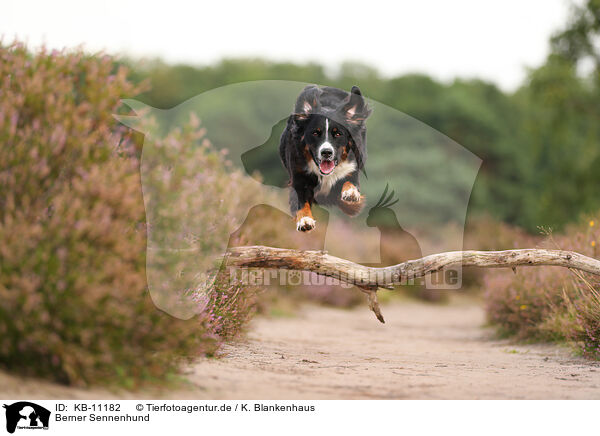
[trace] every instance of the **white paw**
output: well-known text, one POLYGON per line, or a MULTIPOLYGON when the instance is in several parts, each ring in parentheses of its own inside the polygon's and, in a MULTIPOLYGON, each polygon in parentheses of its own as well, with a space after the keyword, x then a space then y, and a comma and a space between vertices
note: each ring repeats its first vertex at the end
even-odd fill
POLYGON ((297 221, 297 230, 299 231, 306 232, 311 230, 316 226, 316 222, 313 218, 305 216, 301 218, 301 219, 297 221))
POLYGON ((360 193, 356 187, 353 186, 343 191, 342 192, 342 200, 349 202, 359 202, 361 197, 360 193))

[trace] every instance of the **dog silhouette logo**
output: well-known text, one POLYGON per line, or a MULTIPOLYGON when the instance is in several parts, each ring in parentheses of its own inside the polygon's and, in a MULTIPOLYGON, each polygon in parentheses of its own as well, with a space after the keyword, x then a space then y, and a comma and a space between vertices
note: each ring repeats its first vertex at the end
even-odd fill
MULTIPOLYGON (((297 226, 291 225, 289 175, 281 160, 280 141, 299 96, 309 83, 278 80, 261 80, 231 84, 204 92, 168 109, 152 107, 137 100, 122 100, 132 110, 114 115, 124 125, 143 133, 144 141, 139 163, 147 230, 146 271, 149 294, 159 309, 180 319, 189 319, 203 311, 218 277, 222 277, 222 260, 231 242, 242 244, 231 236, 239 235, 246 246, 251 238, 254 245, 276 245, 285 242, 288 248, 325 250, 331 255, 365 265, 383 265, 396 261, 399 246, 406 260, 441 252, 462 250, 464 226, 472 189, 481 164, 481 159, 442 133, 401 111, 369 98, 363 97, 373 111, 367 121, 369 160, 365 158, 359 193, 365 196, 365 208, 352 217, 315 199, 320 214, 317 227, 301 239, 295 234, 297 226), (206 147, 226 157, 225 171, 231 172, 230 185, 212 174, 216 160, 206 159, 206 147), (183 132, 194 132, 198 137, 179 140, 183 132), (387 185, 389 191, 380 199, 387 185)), ((460 266, 456 265, 437 281, 425 278, 425 286, 432 289, 460 289, 460 266)), ((337 113, 328 105, 315 106, 315 111, 336 123, 337 113)))
POLYGON ((16 429, 48 429, 50 416, 51 412, 45 408, 35 403, 25 401, 21 401, 8 405, 4 405, 6 417, 6 429, 10 434, 14 433, 16 429))

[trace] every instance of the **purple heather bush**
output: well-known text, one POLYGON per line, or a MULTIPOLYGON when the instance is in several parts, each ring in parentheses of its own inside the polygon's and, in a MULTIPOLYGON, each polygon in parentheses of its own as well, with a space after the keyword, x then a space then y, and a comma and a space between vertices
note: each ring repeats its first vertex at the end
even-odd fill
MULTIPOLYGON (((586 356, 600 358, 600 282, 596 276, 557 267, 519 267, 516 274, 506 270, 491 271, 486 274, 484 282, 486 311, 490 323, 497 326, 502 334, 526 340, 563 340, 571 342, 586 356)), ((591 257, 598 258, 597 244, 600 240, 600 230, 597 218, 591 218, 570 227, 561 235, 548 235, 541 247, 575 251, 591 257)), ((528 247, 525 240, 520 246, 528 247)))
MULTIPOLYGON (((203 311, 188 321, 177 319, 157 309, 148 295, 146 277, 146 221, 140 178, 141 137, 116 121, 112 115, 119 110, 121 98, 136 96, 144 87, 133 85, 127 78, 127 71, 108 56, 42 50, 34 55, 18 42, 0 48, 0 366, 6 370, 75 385, 115 382, 131 387, 145 380, 161 379, 176 370, 183 360, 204 353, 212 354, 223 340, 236 335, 253 311, 253 291, 230 282, 218 283, 202 304, 203 311)), ((224 222, 228 220, 228 205, 236 202, 235 187, 244 181, 242 173, 226 168, 225 158, 205 144, 196 149, 195 158, 212 163, 203 167, 206 176, 217 179, 222 190, 214 195, 225 203, 220 210, 224 222)), ((164 140, 179 148, 202 142, 202 133, 197 125, 172 133, 164 140)), ((199 220, 214 221, 214 216, 207 211, 199 220)), ((211 194, 197 196, 200 202, 211 194)))

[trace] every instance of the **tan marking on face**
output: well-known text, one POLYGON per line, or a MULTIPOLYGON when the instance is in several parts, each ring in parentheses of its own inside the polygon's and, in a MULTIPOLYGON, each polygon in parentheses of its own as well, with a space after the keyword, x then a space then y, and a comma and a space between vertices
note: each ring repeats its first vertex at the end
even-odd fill
POLYGON ((312 154, 310 153, 308 145, 305 145, 303 152, 303 153, 308 164, 313 161, 312 154))
POLYGON ((340 159, 341 161, 345 161, 348 155, 347 147, 345 145, 341 150, 341 154, 340 159))

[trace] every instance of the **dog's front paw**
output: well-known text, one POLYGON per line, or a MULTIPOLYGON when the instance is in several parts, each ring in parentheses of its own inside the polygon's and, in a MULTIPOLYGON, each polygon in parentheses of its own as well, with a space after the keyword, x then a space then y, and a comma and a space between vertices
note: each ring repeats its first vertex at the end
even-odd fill
POLYGON ((361 195, 357 188, 350 182, 346 182, 343 187, 341 195, 342 200, 348 202, 359 202, 361 199, 361 195))
POLYGON ((296 223, 298 231, 307 232, 315 228, 316 224, 316 222, 313 218, 306 216, 299 218, 296 223))

